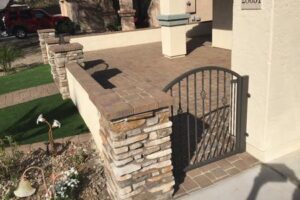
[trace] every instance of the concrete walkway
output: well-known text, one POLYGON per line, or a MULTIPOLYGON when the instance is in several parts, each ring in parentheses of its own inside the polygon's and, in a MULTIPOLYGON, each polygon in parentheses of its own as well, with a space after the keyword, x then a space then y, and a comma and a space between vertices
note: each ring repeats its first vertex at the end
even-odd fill
POLYGON ((212 200, 284 200, 300 200, 300 150, 268 163, 259 165, 234 176, 219 182, 207 188, 195 192, 181 198, 181 200, 199 200, 203 199, 212 200))
POLYGON ((37 99, 43 97, 50 96, 59 93, 59 92, 54 82, 49 84, 46 84, 34 87, 19 90, 12 92, 6 94, 0 95, 0 109, 22 103, 37 99))

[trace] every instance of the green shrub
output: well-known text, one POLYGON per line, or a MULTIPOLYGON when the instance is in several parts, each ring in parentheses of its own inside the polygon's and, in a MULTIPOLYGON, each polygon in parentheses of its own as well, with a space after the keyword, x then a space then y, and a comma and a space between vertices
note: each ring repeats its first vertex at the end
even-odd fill
POLYGON ((23 56, 23 54, 20 48, 13 47, 9 45, 5 44, 4 45, 0 47, 0 67, 4 72, 8 72, 12 70, 12 62, 16 60, 18 58, 23 56))
POLYGON ((65 20, 65 21, 58 22, 55 29, 56 29, 56 33, 59 34, 74 34, 76 29, 76 24, 73 22, 69 20, 65 20))

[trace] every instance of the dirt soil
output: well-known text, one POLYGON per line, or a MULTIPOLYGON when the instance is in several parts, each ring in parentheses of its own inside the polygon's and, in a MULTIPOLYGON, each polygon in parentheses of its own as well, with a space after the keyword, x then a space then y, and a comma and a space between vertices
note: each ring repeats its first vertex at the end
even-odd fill
MULTIPOLYGON (((22 154, 14 167, 10 167, 10 174, 15 174, 15 176, 7 177, 4 178, 0 176, 0 197, 4 197, 10 189, 10 194, 8 199, 18 199, 14 196, 13 192, 18 185, 19 179, 26 168, 33 166, 41 167, 45 172, 46 181, 48 185, 53 182, 52 181, 51 177, 74 167, 78 171, 80 183, 78 188, 76 191, 76 199, 83 200, 109 200, 110 198, 106 189, 106 180, 102 163, 99 155, 93 142, 90 141, 76 146, 74 143, 63 143, 60 154, 54 157, 48 155, 46 151, 40 148, 40 149, 30 152, 26 154, 22 154)), ((45 191, 42 185, 42 179, 40 173, 34 169, 25 173, 35 189, 37 187, 37 191, 33 196, 26 198, 32 200, 45 199, 45 191)))

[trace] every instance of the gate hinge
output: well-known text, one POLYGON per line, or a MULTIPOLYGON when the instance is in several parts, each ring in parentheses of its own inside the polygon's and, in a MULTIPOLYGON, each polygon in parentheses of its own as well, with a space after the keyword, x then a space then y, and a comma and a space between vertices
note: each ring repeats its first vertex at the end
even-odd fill
POLYGON ((249 94, 248 92, 247 97, 250 98, 251 96, 250 92, 249 94))
POLYGON ((245 133, 246 137, 248 137, 250 135, 247 133, 245 133))

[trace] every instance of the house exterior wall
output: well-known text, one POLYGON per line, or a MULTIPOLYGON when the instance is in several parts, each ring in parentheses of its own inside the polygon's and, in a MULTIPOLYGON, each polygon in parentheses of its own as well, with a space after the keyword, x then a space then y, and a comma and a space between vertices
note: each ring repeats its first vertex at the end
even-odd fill
POLYGON ((202 22, 211 21, 213 17, 213 0, 195 0, 196 2, 196 15, 200 17, 201 21, 202 22))
MULTIPOLYGON (((84 52, 91 51, 100 50, 112 48, 124 47, 133 45, 137 45, 150 43, 157 42, 161 42, 161 28, 153 28, 151 29, 145 29, 132 31, 105 33, 91 35, 81 36, 77 36, 71 37, 70 42, 74 43, 78 42, 84 46, 84 52)), ((186 29, 187 37, 194 37, 198 36, 211 34, 211 26, 212 28, 210 21, 205 23, 195 23, 186 25, 186 29)))
POLYGON ((116 12, 113 7, 113 2, 110 0, 103 0, 99 2, 94 0, 74 1, 60 0, 60 6, 62 15, 70 18, 74 22, 79 25, 83 32, 96 32, 94 31, 102 32, 106 31, 107 25, 115 25, 117 22, 117 16, 116 12))
POLYGON ((295 87, 300 85, 300 80, 297 76, 300 71, 299 66, 300 60, 299 56, 300 50, 300 39, 297 34, 300 30, 299 24, 300 18, 294 17, 298 15, 300 7, 300 2, 289 0, 285 1, 263 0, 262 10, 241 10, 241 0, 234 0, 233 38, 232 61, 232 69, 236 72, 250 76, 249 91, 252 97, 249 99, 248 116, 248 129, 249 135, 247 149, 250 153, 263 161, 268 161, 277 158, 300 148, 300 128, 299 124, 300 118, 298 114, 300 110, 299 92, 295 87))
POLYGON ((216 47, 227 49, 231 49, 232 47, 232 30, 233 10, 233 0, 214 0, 213 3, 213 17, 212 44, 215 48, 216 47))

